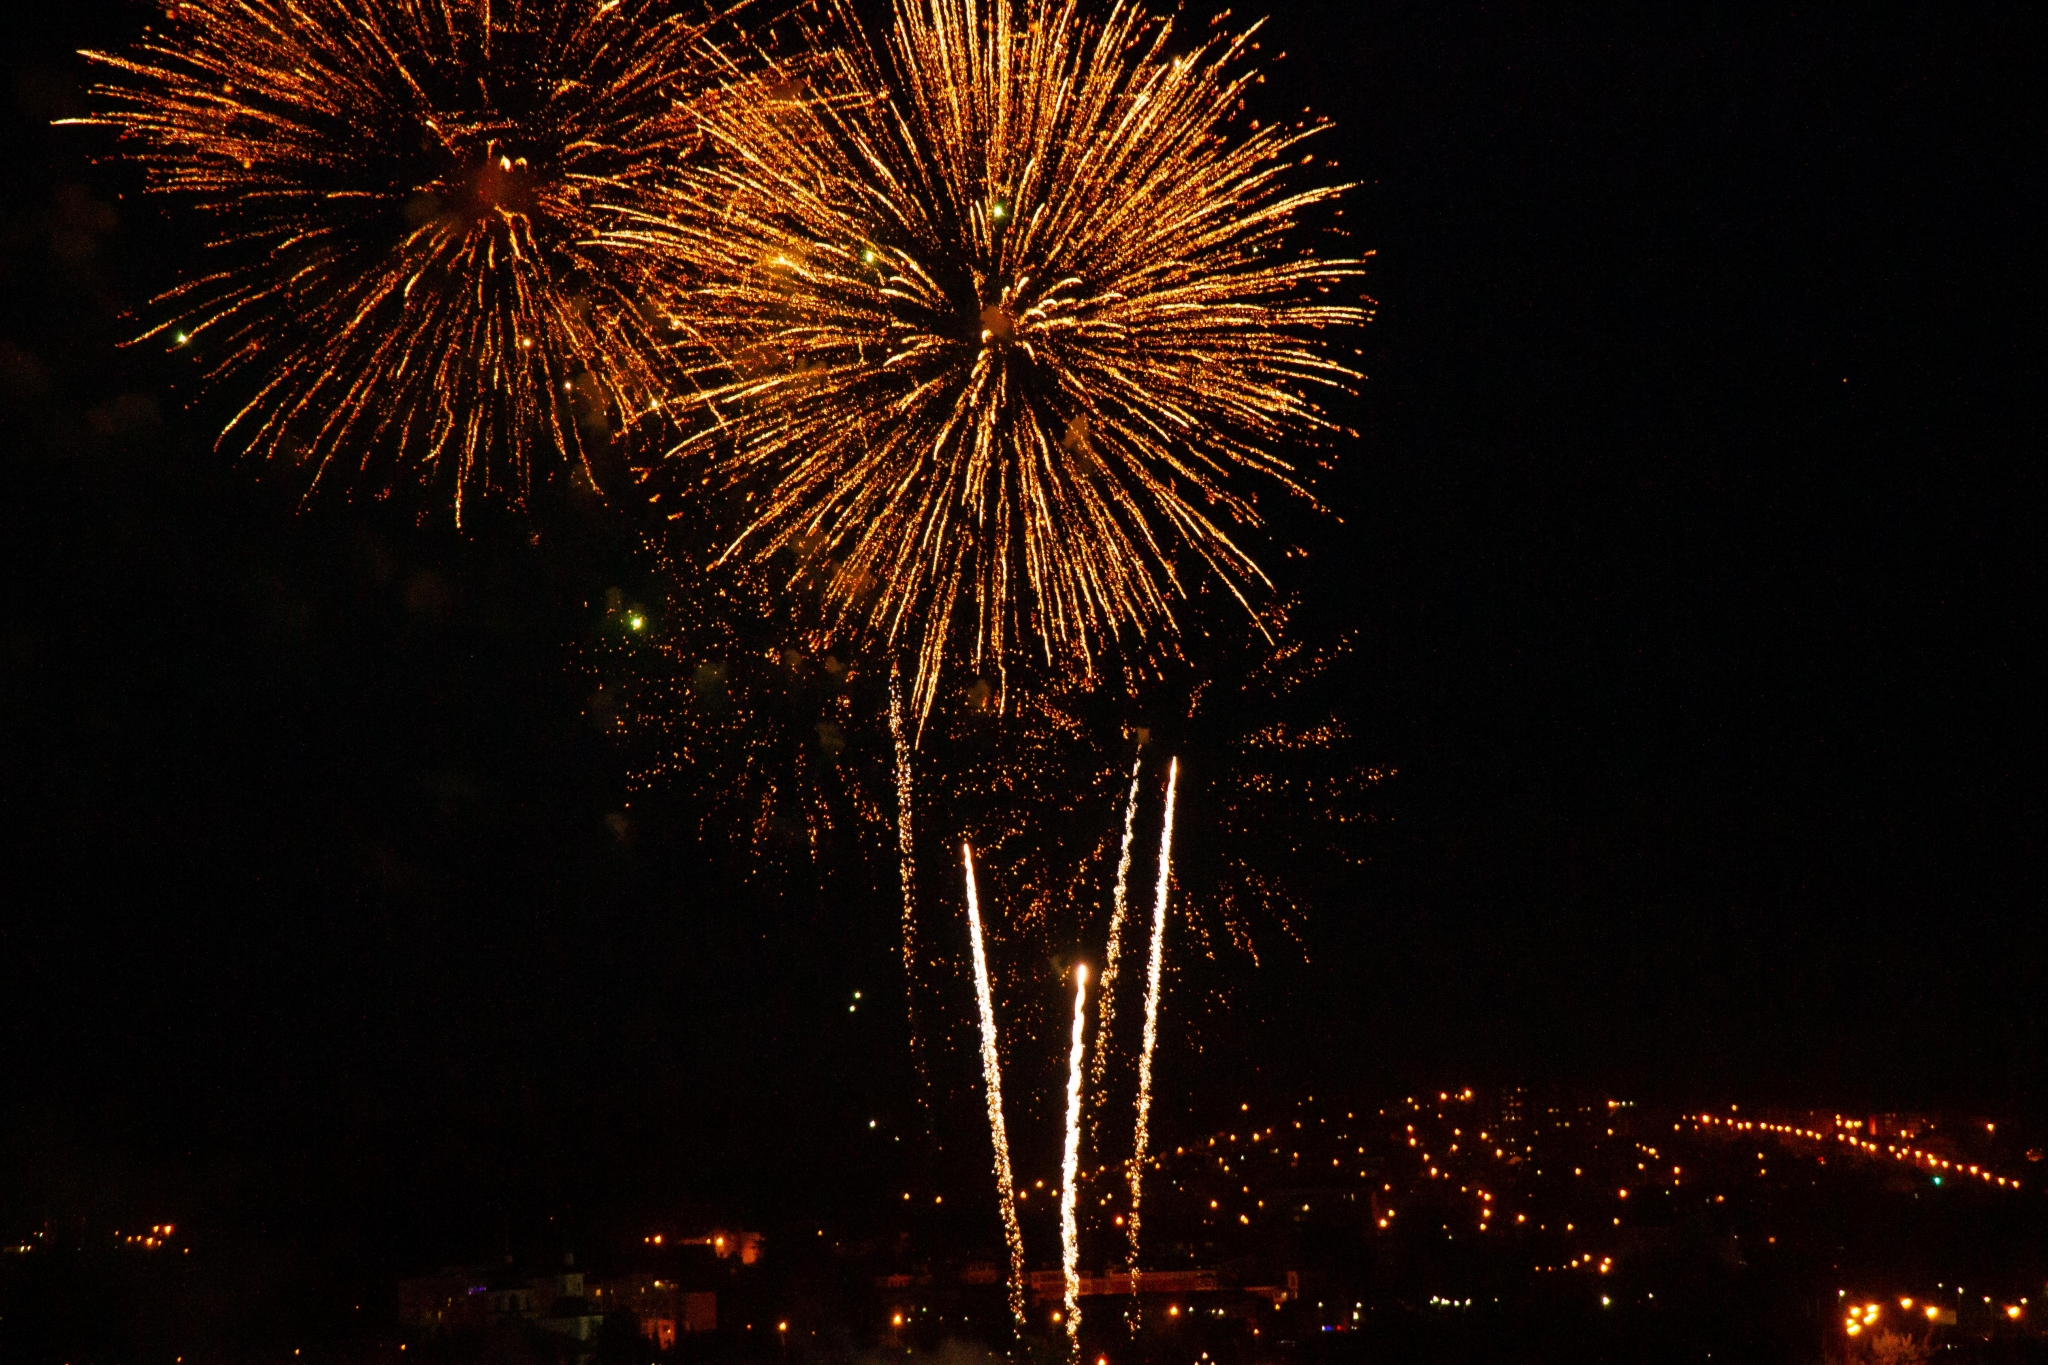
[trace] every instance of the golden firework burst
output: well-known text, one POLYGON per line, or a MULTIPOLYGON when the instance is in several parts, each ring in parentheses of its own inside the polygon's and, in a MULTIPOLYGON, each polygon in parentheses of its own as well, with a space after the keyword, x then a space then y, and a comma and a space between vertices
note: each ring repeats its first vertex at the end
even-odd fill
POLYGON ((84 54, 108 74, 92 89, 97 111, 80 122, 114 128, 121 153, 141 163, 151 189, 178 197, 206 218, 209 267, 162 295, 145 337, 196 353, 211 383, 236 395, 221 441, 303 470, 308 488, 326 479, 388 491, 400 478, 423 478, 454 502, 494 489, 523 500, 537 455, 557 455, 590 476, 590 454, 663 401, 666 320, 641 308, 636 258, 612 250, 606 231, 684 158, 694 136, 680 110, 732 74, 711 19, 685 20, 651 0, 173 0, 132 52, 84 54))
POLYGON ((878 46, 842 11, 843 42, 819 69, 775 72, 746 98, 706 110, 701 129, 717 155, 640 222, 641 241, 669 261, 672 311, 689 317, 708 423, 671 450, 688 480, 744 489, 750 516, 724 553, 761 564, 793 551, 796 575, 823 575, 821 634, 914 658, 914 711, 929 714, 946 659, 963 656, 999 678, 1020 649, 1086 673, 1103 647, 1171 632, 1190 566, 1211 568, 1241 596, 1264 580, 1237 532, 1261 521, 1243 474, 1302 491, 1284 445, 1335 432, 1315 397, 1358 377, 1333 352, 1328 333, 1365 320, 1357 259, 1321 259, 1294 242, 1303 216, 1328 204, 1342 187, 1293 183, 1316 124, 1262 125, 1246 116, 1251 33, 1177 50, 1172 27, 1126 4, 1089 23, 1072 0, 904 0, 878 46))

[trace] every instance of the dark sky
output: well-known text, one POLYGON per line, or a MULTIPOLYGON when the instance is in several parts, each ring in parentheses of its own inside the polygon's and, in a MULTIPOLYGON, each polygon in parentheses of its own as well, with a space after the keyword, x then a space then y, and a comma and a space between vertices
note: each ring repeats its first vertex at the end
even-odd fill
MULTIPOLYGON (((1315 4, 1275 12, 1266 98, 1332 115, 1356 242, 1375 250, 1366 383, 1308 585, 1319 618, 1359 640, 1347 712, 1373 762, 1399 769, 1369 869, 1307 922, 1307 963, 1273 957, 1166 1059, 1170 1125, 1246 1090, 1536 1079, 1681 1099, 1936 1104, 2039 1116, 2048 1104, 2042 1057, 2040 492, 2038 27, 1998 11, 1762 10, 1746 18, 1652 6, 1562 17, 1551 7, 1315 4)), ((725 878, 727 858, 656 822, 621 843, 622 759, 583 717, 588 685, 570 667, 608 586, 647 590, 630 515, 562 499, 455 533, 402 504, 297 503, 210 449, 207 421, 156 358, 119 348, 125 309, 174 278, 190 242, 49 119, 76 106, 80 47, 132 37, 142 10, 94 2, 9 8, 0 213, 0 565, 0 819, 10 894, 0 904, 0 1233, 56 1217, 213 1219, 301 1246, 338 1227, 398 1265, 463 1253, 552 1215, 623 1226, 646 1209, 772 1212, 862 1200, 897 1168, 850 1136, 870 1110, 904 1121, 901 1041, 885 1010, 848 1021, 848 992, 894 1000, 888 898, 774 899, 725 878)))

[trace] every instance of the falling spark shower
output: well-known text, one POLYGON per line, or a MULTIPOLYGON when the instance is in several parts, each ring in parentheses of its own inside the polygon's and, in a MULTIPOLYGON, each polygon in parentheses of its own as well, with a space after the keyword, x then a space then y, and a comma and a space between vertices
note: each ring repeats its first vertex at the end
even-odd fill
POLYGON ((1065 1324, 1071 1360, 1078 1360, 1080 1316, 1076 1188, 1080 1150, 1087 966, 1084 962, 1075 966, 1075 993, 1067 1088, 1066 1132, 1062 1168, 1060 1203, 1065 1324))
POLYGON ((1000 1062, 996 1024, 986 957, 971 848, 963 843, 963 865, 965 873, 969 929, 981 1028, 981 1053, 999 1199, 1010 1263, 1009 1301, 1014 1320, 1021 1326, 1024 1320, 1024 1247, 1015 1205, 1014 1182, 1002 1102, 1000 1062))
POLYGON ((1158 867, 1158 875, 1148 969, 1142 1049, 1140 1053, 1134 1148, 1128 1168, 1130 1210, 1127 1222, 1131 1287, 1134 1299, 1138 1291, 1143 1168, 1148 1149, 1152 1075, 1155 1050, 1171 870, 1171 849, 1177 788, 1177 757, 1170 764, 1158 867))

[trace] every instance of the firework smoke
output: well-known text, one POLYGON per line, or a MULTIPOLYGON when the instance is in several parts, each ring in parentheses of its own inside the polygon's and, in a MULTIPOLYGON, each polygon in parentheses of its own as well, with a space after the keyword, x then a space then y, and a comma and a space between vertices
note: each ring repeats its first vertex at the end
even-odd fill
POLYGON ((1067 1104, 1060 1206, 1065 1325, 1068 1338, 1070 1359, 1078 1361, 1081 1311, 1079 1303, 1078 1226, 1076 1210, 1078 1169, 1080 1151, 1087 967, 1085 963, 1075 965, 1076 982, 1066 1098, 1067 1104))
POLYGON ((1000 1208, 1010 1262, 1009 1303, 1018 1326, 1024 1323, 1024 1247, 1015 1205, 1014 1182, 1002 1102, 1000 1062, 997 1029, 987 966, 971 847, 963 844, 969 928, 981 1029, 981 1052, 1000 1208))
POLYGON ((1171 870, 1171 847, 1177 787, 1177 757, 1170 764, 1159 860, 1145 1003, 1145 1020, 1139 1065, 1134 1150, 1128 1169, 1130 1208, 1128 1219, 1129 1263, 1133 1298, 1138 1294, 1140 1231, 1143 1169, 1149 1146, 1149 1123, 1153 1061, 1155 1050, 1171 870))

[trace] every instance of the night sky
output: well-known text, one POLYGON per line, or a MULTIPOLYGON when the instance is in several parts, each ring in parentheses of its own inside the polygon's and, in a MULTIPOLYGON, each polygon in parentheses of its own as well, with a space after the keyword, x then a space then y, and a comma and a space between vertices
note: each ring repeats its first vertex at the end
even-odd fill
MULTIPOLYGON (((1364 383, 1303 586, 1316 628, 1355 633, 1345 713, 1370 761, 1395 770, 1362 874, 1326 887, 1297 952, 1237 971, 1228 1005, 1194 1000, 1162 1063, 1166 1133, 1246 1094, 1527 1080, 1673 1100, 1935 1105, 2048 1117, 2041 883, 2039 88, 2032 21, 1855 6, 1728 15, 1478 6, 1301 4, 1273 13, 1265 98, 1331 115, 1355 244, 1374 250, 1364 383)), ((902 1164, 863 1124, 910 1125, 890 896, 770 894, 653 799, 625 823, 622 755, 585 717, 590 681, 575 665, 612 588, 651 593, 640 511, 543 488, 527 516, 484 514, 459 533, 409 499, 314 502, 211 449, 220 414, 121 317, 190 263, 191 227, 136 199, 130 171, 91 165, 92 135, 46 125, 78 107, 79 46, 121 44, 145 22, 142 8, 90 2, 8 8, 0 229, 1 814, 8 893, 0 904, 0 1228, 166 1217, 397 1273, 561 1223, 594 1238, 650 1215, 857 1216, 902 1164)))

